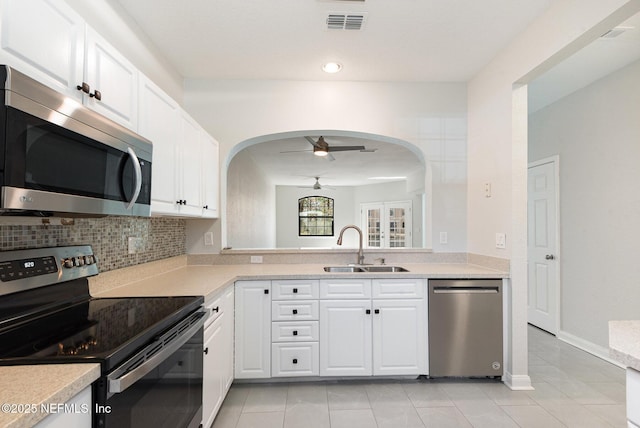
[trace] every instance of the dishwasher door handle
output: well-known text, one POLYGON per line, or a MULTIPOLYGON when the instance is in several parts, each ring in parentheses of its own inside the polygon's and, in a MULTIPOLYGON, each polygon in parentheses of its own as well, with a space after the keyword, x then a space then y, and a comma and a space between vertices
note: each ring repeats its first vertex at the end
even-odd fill
POLYGON ((499 287, 433 287, 433 294, 495 294, 499 293, 499 287))

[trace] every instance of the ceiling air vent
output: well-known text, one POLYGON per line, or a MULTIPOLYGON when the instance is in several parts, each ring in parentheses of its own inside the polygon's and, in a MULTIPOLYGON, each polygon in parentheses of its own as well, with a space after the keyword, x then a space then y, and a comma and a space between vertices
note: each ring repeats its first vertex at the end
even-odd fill
POLYGON ((332 12, 328 14, 326 21, 328 30, 361 30, 364 25, 366 17, 366 13, 358 13, 360 14, 348 13, 332 12))

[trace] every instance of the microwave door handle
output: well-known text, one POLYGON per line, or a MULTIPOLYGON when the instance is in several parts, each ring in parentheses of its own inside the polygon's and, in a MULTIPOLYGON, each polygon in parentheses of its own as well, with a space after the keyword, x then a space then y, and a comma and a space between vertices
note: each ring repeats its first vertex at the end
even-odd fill
POLYGON ((135 190, 133 195, 131 199, 126 207, 127 210, 131 209, 134 205, 140 193, 142 184, 142 173, 138 157, 132 148, 128 146, 127 150, 129 154, 133 161, 134 170, 135 174, 135 190))

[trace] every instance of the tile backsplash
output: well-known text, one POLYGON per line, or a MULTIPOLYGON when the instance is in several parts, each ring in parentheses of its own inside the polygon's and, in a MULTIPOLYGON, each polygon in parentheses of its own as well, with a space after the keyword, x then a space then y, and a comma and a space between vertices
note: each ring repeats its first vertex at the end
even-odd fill
POLYGON ((0 225, 0 251, 70 245, 90 244, 98 260, 99 270, 103 272, 176 256, 186 254, 186 220, 181 219, 153 217, 149 218, 108 216, 102 218, 74 219, 70 225, 52 224, 0 225), (135 254, 128 254, 128 237, 142 238, 141 250, 135 254))

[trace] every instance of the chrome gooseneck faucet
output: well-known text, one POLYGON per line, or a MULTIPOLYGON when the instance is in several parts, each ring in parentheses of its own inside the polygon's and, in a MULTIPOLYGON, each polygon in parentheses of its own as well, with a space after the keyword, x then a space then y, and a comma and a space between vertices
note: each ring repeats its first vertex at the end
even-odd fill
POLYGON ((358 226, 354 225, 347 225, 342 228, 339 234, 339 236, 337 241, 337 245, 342 245, 343 234, 346 230, 350 228, 354 229, 358 232, 359 236, 359 247, 357 255, 357 262, 356 264, 360 265, 364 265, 363 242, 363 235, 362 231, 358 226))

